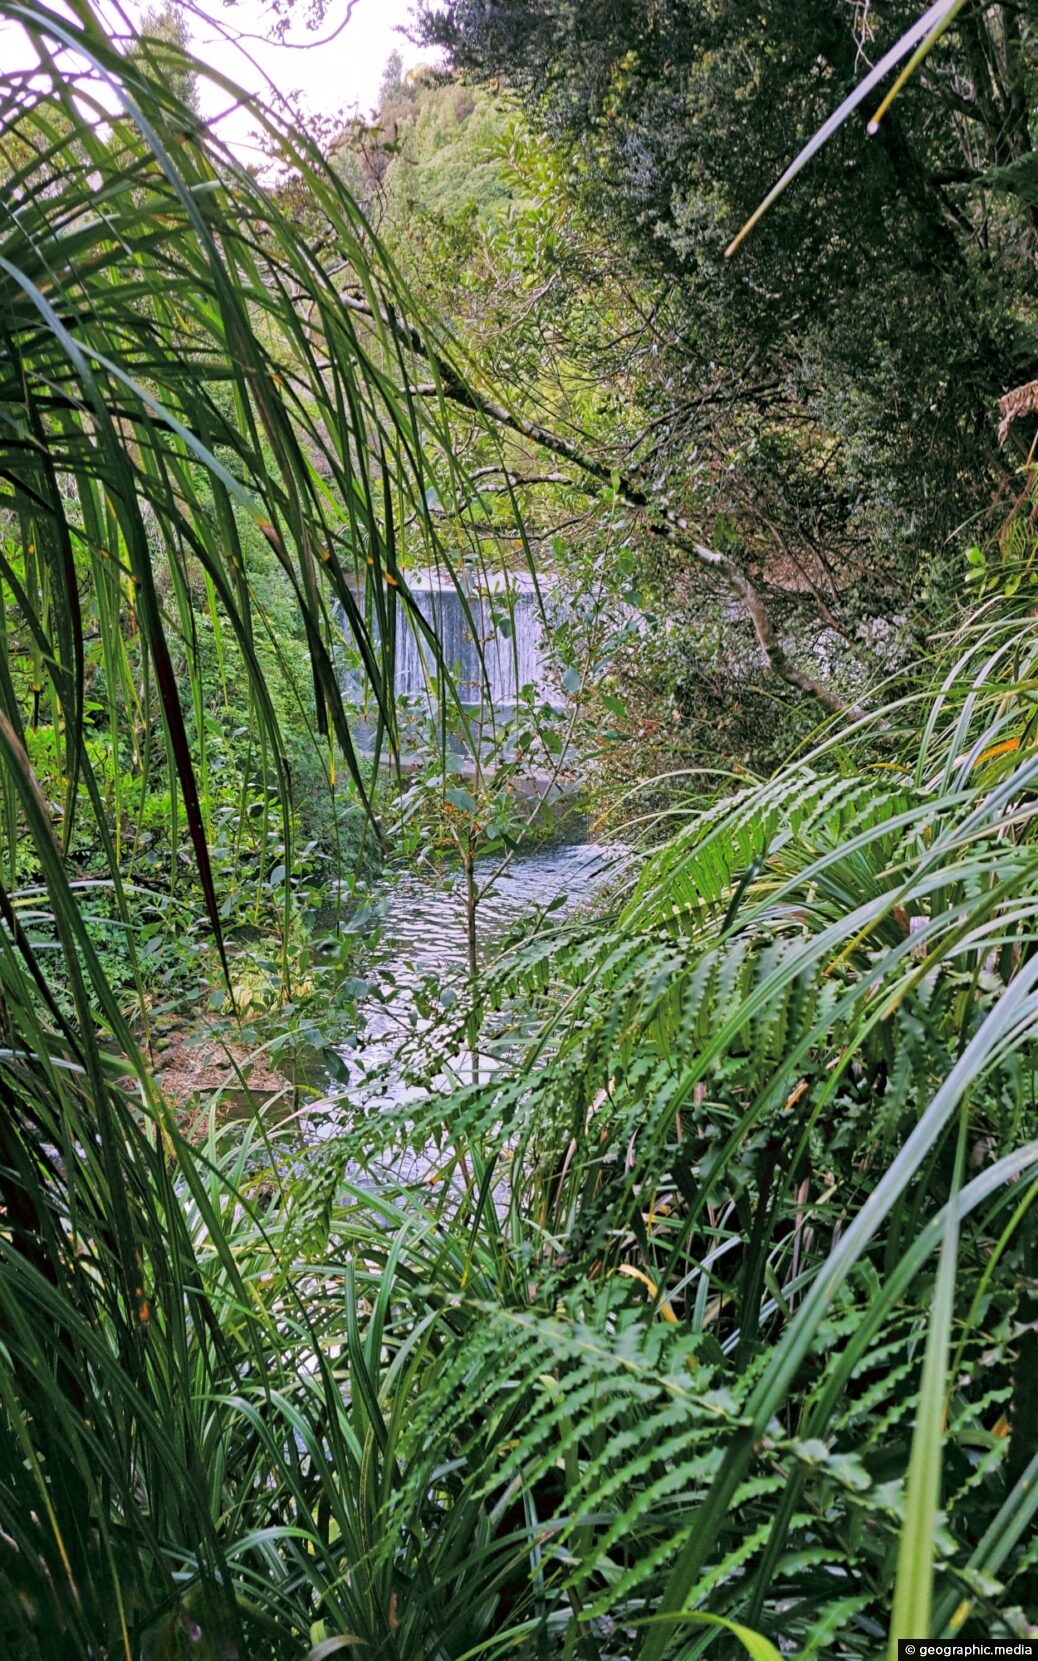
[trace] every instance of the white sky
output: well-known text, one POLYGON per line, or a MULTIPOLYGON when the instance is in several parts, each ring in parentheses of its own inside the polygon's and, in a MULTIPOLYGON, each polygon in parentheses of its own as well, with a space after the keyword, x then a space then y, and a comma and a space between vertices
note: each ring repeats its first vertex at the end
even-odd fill
MULTIPOLYGON (((270 84, 312 113, 327 116, 359 108, 361 115, 372 113, 385 63, 394 49, 400 51, 406 69, 421 60, 422 54, 395 29, 412 21, 413 0, 352 0, 330 0, 324 24, 315 34, 298 25, 287 34, 287 45, 270 44, 269 39, 243 39, 237 48, 229 37, 236 35, 270 37, 270 15, 262 0, 237 0, 229 8, 214 0, 198 0, 199 7, 214 19, 209 26, 192 17, 192 47, 198 59, 225 74, 266 103, 273 97, 270 84)), ((242 154, 249 128, 248 118, 239 112, 220 125, 220 134, 242 154)), ((211 119, 227 106, 218 89, 202 86, 202 113, 211 119)))
MULTIPOLYGON (((285 46, 271 42, 272 16, 264 0, 236 0, 228 6, 217 0, 195 0, 185 11, 190 25, 194 55, 204 64, 224 74, 269 107, 275 106, 278 93, 288 97, 304 111, 327 118, 359 109, 364 116, 372 113, 386 60, 394 49, 400 51, 406 70, 423 57, 396 29, 412 20, 415 0, 352 0, 329 0, 325 23, 314 33, 297 23, 287 34, 285 46)), ((258 159, 249 139, 252 124, 246 111, 227 113, 228 99, 220 89, 201 83, 202 114, 210 120, 219 117, 218 132, 245 161, 258 159)), ((0 23, 0 68, 25 67, 33 61, 26 41, 12 25, 0 23)), ((147 0, 122 0, 127 14, 136 20, 147 7, 147 0)), ((306 0, 298 0, 299 13, 306 13, 306 0)))

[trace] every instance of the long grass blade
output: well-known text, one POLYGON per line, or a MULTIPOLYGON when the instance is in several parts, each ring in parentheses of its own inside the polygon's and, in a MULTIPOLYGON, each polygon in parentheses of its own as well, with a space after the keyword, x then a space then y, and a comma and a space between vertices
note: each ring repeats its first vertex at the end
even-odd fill
POLYGON ((921 16, 882 57, 814 134, 736 235, 725 251, 726 258, 733 254, 767 212, 804 168, 897 63, 922 42, 927 51, 933 45, 961 7, 965 0, 935 0, 921 16))

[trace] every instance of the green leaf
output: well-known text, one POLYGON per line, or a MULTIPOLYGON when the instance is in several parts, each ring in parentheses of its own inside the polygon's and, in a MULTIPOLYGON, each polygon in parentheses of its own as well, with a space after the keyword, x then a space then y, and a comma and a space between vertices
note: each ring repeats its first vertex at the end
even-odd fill
POLYGON ((652 1616, 630 1624, 641 1626, 661 1624, 705 1626, 723 1629, 735 1636, 753 1661, 783 1661, 780 1653, 767 1638, 745 1626, 723 1617, 699 1611, 652 1616))
POLYGON ((461 811, 474 815, 478 809, 478 804, 475 798, 468 790, 462 787, 450 787, 443 792, 446 801, 461 811))
POLYGON ((922 50, 929 50, 962 7, 966 0, 935 0, 877 63, 814 134, 782 175, 776 184, 741 228, 726 250, 726 257, 730 257, 759 221, 806 165, 896 64, 922 43, 922 50))
MULTIPOLYGON (((936 1540, 940 1504, 942 1461, 948 1382, 947 1372, 955 1298, 959 1231, 957 1205, 958 1181, 956 1176, 951 1202, 946 1209, 942 1246, 931 1313, 907 1477, 904 1521, 901 1529, 888 1650, 889 1661, 898 1661, 898 1640, 930 1637, 936 1540)), ((966 1123, 964 1114, 957 1167, 960 1163, 966 1123)))

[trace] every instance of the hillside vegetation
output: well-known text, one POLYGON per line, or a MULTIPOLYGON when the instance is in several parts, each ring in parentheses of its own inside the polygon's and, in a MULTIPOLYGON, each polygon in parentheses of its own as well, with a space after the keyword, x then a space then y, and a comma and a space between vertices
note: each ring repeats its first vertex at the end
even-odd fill
POLYGON ((911 7, 754 6, 673 0, 447 0, 420 27, 449 53, 443 72, 385 70, 379 117, 320 143, 257 109, 269 155, 261 180, 201 120, 187 30, 167 11, 130 38, 90 7, 0 3, 27 30, 34 66, 0 71, 0 1653, 28 1661, 497 1661, 690 1661, 699 1656, 898 1658, 898 1640, 1018 1643, 1038 1636, 1038 809, 1032 115, 1038 77, 1032 8, 954 3, 874 141, 842 127, 729 260, 724 251, 799 147, 915 17, 911 7), (627 850, 620 875, 587 914, 543 908, 496 957, 479 950, 480 884, 518 859, 540 820, 529 785, 570 789, 627 850), (412 1002, 383 961, 366 981, 366 902, 383 860, 394 873, 456 872, 469 934, 465 971, 430 976, 412 1002), (462 689, 422 606, 435 580, 453 591, 471 632, 514 643, 518 584, 548 636, 554 681, 493 710, 488 681, 462 689), (163 1042, 200 1031, 225 1048, 242 1112, 182 1111, 164 1087, 163 1042), (348 1049, 371 997, 400 1034, 396 1094, 363 1094, 348 1049), (395 670, 407 628, 431 654, 429 705, 402 710, 395 670), (429 734, 412 774, 394 768, 418 719, 429 734), (259 1063, 286 1067, 261 1104, 259 1063))

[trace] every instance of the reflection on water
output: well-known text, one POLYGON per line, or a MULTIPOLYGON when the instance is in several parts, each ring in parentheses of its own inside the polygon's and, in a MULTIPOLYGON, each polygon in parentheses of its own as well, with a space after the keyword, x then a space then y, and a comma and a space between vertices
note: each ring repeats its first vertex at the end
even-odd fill
MULTIPOLYGON (((412 1053, 436 1018, 430 1009, 447 1009, 464 994, 467 976, 466 918, 463 875, 460 871, 445 878, 410 874, 391 887, 385 898, 380 936, 368 977, 374 992, 362 1007, 363 1026, 355 1044, 342 1052, 350 1078, 343 1091, 351 1101, 406 1102, 415 1092, 404 1083, 396 1063, 405 1044, 412 1053)), ((620 857, 617 849, 591 844, 558 846, 516 857, 492 883, 501 861, 485 860, 476 868, 479 887, 489 884, 476 909, 481 961, 489 963, 526 922, 532 930, 551 903, 550 927, 580 911, 607 882, 620 857)), ((442 1078, 470 1079, 471 1059, 459 1055, 451 1060, 442 1078)), ((492 1056, 480 1057, 481 1074, 494 1065, 492 1056)))

